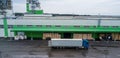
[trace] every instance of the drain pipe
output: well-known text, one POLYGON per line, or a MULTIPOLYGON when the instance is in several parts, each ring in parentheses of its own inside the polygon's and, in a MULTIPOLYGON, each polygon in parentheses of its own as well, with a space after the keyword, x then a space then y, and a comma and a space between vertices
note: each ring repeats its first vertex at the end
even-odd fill
POLYGON ((98 27, 102 26, 101 25, 101 17, 99 13, 98 17, 99 16, 97 28, 98 27))

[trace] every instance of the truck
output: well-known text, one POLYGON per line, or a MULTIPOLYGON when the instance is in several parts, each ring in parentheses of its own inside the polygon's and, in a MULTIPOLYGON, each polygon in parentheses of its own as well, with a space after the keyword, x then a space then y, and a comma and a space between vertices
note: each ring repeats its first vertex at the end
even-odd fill
POLYGON ((88 49, 89 48, 89 44, 88 40, 84 39, 52 39, 48 41, 48 46, 52 48, 57 47, 64 47, 62 48, 67 47, 72 47, 81 48, 88 49))

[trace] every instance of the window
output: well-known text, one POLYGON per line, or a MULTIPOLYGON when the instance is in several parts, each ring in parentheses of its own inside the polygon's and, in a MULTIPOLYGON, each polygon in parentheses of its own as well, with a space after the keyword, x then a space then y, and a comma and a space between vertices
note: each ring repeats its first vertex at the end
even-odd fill
POLYGON ((46 25, 46 27, 51 27, 51 25, 46 25))
POLYGON ((27 27, 32 27, 34 25, 27 25, 27 27))
POLYGON ((85 28, 89 28, 91 26, 84 26, 85 28))
POLYGON ((42 25, 35 25, 38 27, 42 27, 42 25))
POLYGON ((114 28, 118 28, 118 26, 111 26, 114 28))
POLYGON ((13 28, 13 25, 8 25, 8 28, 13 28))
POLYGON ((75 26, 73 27, 79 28, 81 26, 75 26))
MULTIPOLYGON (((8 25, 8 28, 13 28, 13 25, 8 25)), ((0 25, 0 28, 4 28, 4 25, 0 25)))
POLYGON ((60 25, 56 25, 55 27, 62 27, 60 25))
POLYGON ((71 26, 64 26, 65 28, 69 28, 71 26))
POLYGON ((95 28, 98 26, 93 26, 95 28))
POLYGON ((105 28, 109 28, 109 26, 102 26, 105 28))
POLYGON ((0 25, 0 28, 4 28, 4 26, 2 25, 0 25))
POLYGON ((17 25, 17 27, 22 27, 24 25, 17 25))

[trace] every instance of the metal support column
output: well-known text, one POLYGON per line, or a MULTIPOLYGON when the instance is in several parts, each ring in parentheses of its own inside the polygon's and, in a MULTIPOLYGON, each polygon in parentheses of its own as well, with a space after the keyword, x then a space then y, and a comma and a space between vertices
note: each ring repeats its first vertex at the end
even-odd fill
POLYGON ((4 25, 4 37, 7 38, 8 36, 8 27, 7 23, 6 14, 5 12, 3 21, 4 25))

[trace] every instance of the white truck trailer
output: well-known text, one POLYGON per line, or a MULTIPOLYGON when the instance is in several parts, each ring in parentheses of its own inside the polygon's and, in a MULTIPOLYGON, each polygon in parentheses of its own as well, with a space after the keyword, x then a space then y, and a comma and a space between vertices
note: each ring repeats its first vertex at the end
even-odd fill
POLYGON ((51 39, 48 44, 48 46, 52 48, 53 47, 75 47, 88 49, 89 47, 89 45, 88 40, 84 39, 51 39))

